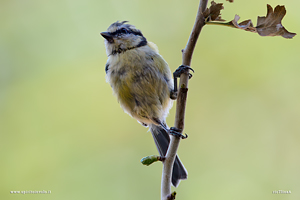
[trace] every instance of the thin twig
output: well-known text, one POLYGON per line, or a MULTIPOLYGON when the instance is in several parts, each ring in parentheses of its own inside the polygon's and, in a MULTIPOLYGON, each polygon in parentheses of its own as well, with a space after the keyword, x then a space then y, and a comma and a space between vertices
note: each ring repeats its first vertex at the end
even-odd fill
POLYGON ((226 23, 220 22, 206 22, 206 24, 213 25, 219 25, 224 26, 233 27, 233 25, 231 23, 227 22, 226 23))
MULTIPOLYGON (((171 180, 173 165, 177 153, 178 145, 179 147, 180 138, 171 135, 170 145, 166 154, 166 158, 163 165, 163 169, 161 187, 161 200, 166 200, 168 195, 171 194, 171 180)), ((203 13, 207 6, 208 0, 200 0, 200 2, 196 18, 195 23, 186 46, 182 53, 182 65, 190 66, 193 53, 196 43, 202 28, 205 24, 205 20, 203 16, 203 13)), ((189 75, 187 74, 181 74, 180 78, 179 89, 177 100, 176 114, 175 119, 175 127, 184 130, 184 123, 186 103, 187 96, 189 75)))

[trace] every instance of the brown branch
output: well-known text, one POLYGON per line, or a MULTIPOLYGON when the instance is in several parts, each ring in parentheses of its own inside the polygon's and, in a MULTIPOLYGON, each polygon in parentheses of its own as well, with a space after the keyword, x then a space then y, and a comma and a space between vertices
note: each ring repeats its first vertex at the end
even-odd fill
MULTIPOLYGON (((171 193, 171 179, 172 175, 173 165, 177 152, 178 147, 180 142, 180 138, 171 135, 170 145, 166 154, 166 158, 163 165, 163 169, 161 187, 161 200, 167 200, 167 198, 171 193)), ((205 24, 205 20, 203 14, 204 10, 206 9, 208 0, 200 0, 200 2, 196 18, 195 23, 186 46, 182 51, 182 65, 190 66, 193 53, 196 43, 202 28, 205 24)), ((179 90, 177 100, 176 112, 175 121, 175 127, 184 130, 184 123, 186 103, 187 96, 189 75, 184 73, 180 77, 179 90)))

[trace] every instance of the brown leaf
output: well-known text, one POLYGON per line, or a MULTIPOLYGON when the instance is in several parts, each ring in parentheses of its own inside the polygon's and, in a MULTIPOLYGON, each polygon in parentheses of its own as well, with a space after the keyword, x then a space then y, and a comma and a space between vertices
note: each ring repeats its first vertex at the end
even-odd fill
POLYGON ((253 25, 252 21, 250 20, 246 20, 240 23, 238 23, 238 20, 241 18, 237 15, 236 14, 234 20, 230 21, 229 24, 230 25, 231 25, 237 28, 252 32, 256 32, 256 28, 253 25))
MULTIPOLYGON (((226 21, 220 18, 220 12, 223 8, 223 3, 216 3, 212 0, 211 7, 207 8, 203 14, 205 18, 207 24, 223 25, 240 29, 247 31, 253 32, 257 32, 261 36, 281 36, 285 38, 293 38, 297 33, 292 33, 287 31, 284 27, 281 22, 286 13, 285 7, 279 5, 275 7, 274 12, 272 7, 267 3, 267 13, 266 17, 258 17, 257 24, 255 28, 251 20, 247 20, 237 23, 240 18, 237 14, 232 21, 224 23, 220 22, 210 22, 213 21, 226 21)), ((232 2, 234 0, 226 0, 232 2)))
POLYGON ((286 10, 284 6, 279 5, 275 7, 274 12, 272 7, 268 4, 267 7, 267 13, 266 17, 258 17, 257 24, 256 28, 259 35, 264 36, 281 36, 285 38, 293 38, 296 34, 297 33, 292 33, 287 31, 283 26, 281 22, 286 13, 286 10))
POLYGON ((223 3, 215 3, 213 0, 211 3, 211 6, 204 11, 203 16, 205 17, 206 21, 206 22, 211 21, 226 21, 222 19, 220 15, 221 15, 220 13, 223 8, 224 10, 223 3))
POLYGON ((231 3, 235 0, 225 0, 228 1, 231 3))

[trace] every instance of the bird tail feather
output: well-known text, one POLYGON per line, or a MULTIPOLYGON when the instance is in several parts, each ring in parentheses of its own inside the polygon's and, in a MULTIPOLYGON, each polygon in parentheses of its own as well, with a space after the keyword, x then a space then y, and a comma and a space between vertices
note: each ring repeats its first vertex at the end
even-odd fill
MULTIPOLYGON (((155 143, 159 153, 161 156, 165 156, 168 149, 169 143, 170 143, 170 139, 169 135, 161 126, 157 126, 153 124, 151 124, 150 127, 150 132, 151 132, 155 143)), ((172 178, 172 185, 175 187, 177 187, 180 182, 180 180, 187 179, 187 172, 185 168, 181 162, 178 156, 176 154, 176 156, 173 167, 172 178)))

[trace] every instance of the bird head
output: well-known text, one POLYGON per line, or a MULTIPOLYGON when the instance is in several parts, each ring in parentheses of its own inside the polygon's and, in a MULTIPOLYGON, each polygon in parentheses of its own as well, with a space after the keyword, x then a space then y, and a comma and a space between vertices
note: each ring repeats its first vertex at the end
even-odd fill
POLYGON ((139 47, 147 45, 147 41, 145 37, 143 35, 140 30, 136 29, 134 25, 126 24, 127 21, 123 21, 121 22, 117 21, 109 26, 106 32, 102 32, 100 33, 105 39, 105 41, 106 51, 108 55, 113 55, 125 52, 125 51, 133 49, 139 47))

